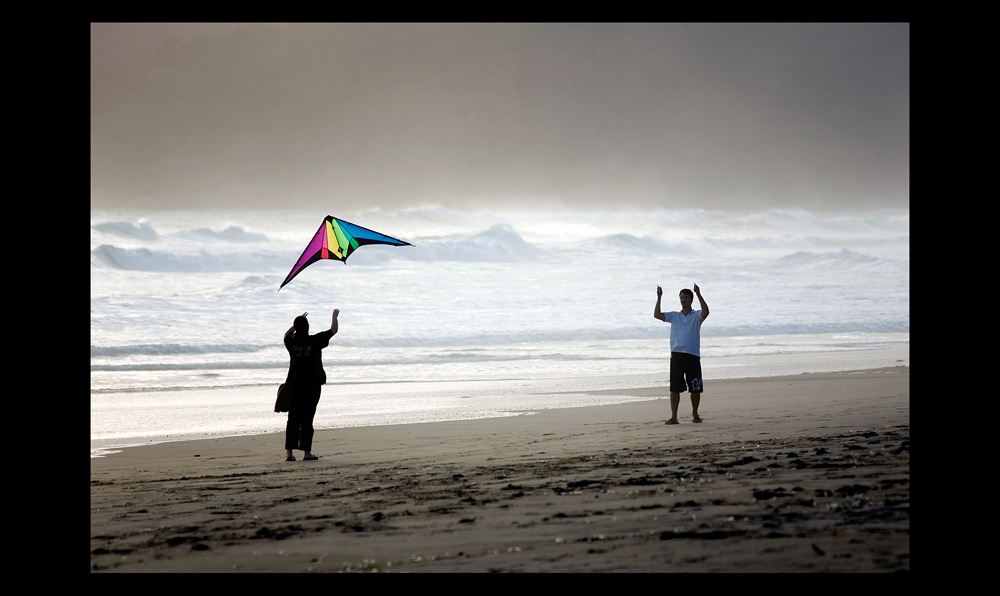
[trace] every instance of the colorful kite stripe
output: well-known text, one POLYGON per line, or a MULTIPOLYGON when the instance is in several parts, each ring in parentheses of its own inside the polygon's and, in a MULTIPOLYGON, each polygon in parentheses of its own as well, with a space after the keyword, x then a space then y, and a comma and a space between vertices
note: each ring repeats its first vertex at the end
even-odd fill
POLYGON ((288 275, 279 287, 279 290, 306 267, 317 261, 324 260, 339 260, 345 263, 348 257, 358 248, 363 245, 380 244, 395 246, 412 246, 409 243, 328 215, 320 226, 316 233, 288 275))

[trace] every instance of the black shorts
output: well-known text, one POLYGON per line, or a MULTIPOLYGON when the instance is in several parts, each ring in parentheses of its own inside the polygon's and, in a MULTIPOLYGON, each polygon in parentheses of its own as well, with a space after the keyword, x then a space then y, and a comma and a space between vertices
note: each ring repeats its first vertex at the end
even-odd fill
POLYGON ((700 357, 691 354, 679 352, 672 352, 670 360, 670 384, 669 391, 680 393, 686 390, 693 393, 702 393, 703 385, 700 357))

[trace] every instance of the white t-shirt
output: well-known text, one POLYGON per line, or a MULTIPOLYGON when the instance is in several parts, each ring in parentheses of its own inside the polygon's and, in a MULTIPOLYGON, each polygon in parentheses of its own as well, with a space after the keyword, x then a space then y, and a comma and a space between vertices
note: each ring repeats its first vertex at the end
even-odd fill
POLYGON ((671 324, 670 344, 672 352, 681 352, 690 354, 700 357, 700 329, 702 322, 702 315, 700 310, 692 310, 687 316, 678 311, 664 312, 665 321, 671 324))

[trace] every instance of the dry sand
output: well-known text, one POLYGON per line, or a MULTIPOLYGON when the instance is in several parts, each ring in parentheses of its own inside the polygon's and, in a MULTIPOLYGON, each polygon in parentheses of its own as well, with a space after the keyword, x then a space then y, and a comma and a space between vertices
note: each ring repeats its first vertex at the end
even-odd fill
MULTIPOLYGON (((669 411, 667 398, 620 405, 551 410, 509 418, 318 431, 314 445, 319 461, 284 462, 283 434, 170 443, 132 448, 91 462, 91 569, 95 572, 891 572, 910 570, 909 459, 909 367, 713 382, 701 405, 702 424, 692 424, 687 394, 682 397, 679 425, 664 425, 669 411)), ((663 388, 639 388, 617 392, 650 397, 664 396, 663 388)))

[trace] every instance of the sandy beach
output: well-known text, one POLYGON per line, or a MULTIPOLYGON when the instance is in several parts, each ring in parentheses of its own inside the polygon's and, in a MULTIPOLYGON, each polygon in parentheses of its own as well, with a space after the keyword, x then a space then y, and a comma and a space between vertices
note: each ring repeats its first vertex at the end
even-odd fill
POLYGON ((688 395, 682 396, 679 425, 664 425, 670 409, 662 386, 614 390, 651 399, 627 404, 550 410, 506 418, 317 431, 313 450, 320 460, 284 462, 283 433, 150 445, 91 459, 91 571, 96 572, 430 572, 897 572, 910 570, 909 367, 711 382, 700 408, 703 424, 692 423, 688 395))

